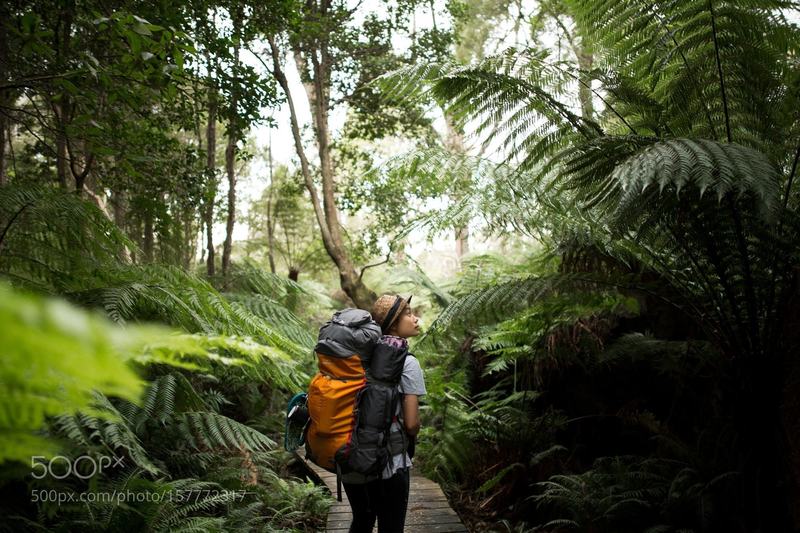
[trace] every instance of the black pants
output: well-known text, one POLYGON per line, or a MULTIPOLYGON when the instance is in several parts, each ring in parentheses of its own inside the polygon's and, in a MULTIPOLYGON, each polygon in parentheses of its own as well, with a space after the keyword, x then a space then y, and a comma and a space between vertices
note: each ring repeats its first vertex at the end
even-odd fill
POLYGON ((352 510, 353 519, 349 531, 351 533, 371 533, 377 517, 378 527, 378 533, 403 533, 410 486, 410 468, 401 468, 389 479, 376 480, 365 484, 343 484, 352 510))

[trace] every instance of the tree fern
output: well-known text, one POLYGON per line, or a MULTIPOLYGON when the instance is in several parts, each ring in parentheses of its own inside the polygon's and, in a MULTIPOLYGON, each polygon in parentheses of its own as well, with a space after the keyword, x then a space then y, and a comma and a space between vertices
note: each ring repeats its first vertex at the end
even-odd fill
POLYGON ((663 117, 673 122, 667 124, 674 136, 690 130, 696 136, 719 141, 737 142, 776 155, 775 161, 782 161, 788 154, 775 151, 787 143, 796 143, 798 139, 786 139, 783 134, 796 118, 782 114, 782 99, 792 95, 783 90, 788 70, 787 59, 798 50, 798 27, 786 21, 779 9, 797 9, 794 1, 731 2, 694 0, 655 3, 615 1, 607 2, 568 2, 577 17, 594 38, 603 44, 598 63, 637 80, 665 105, 663 117), (604 17, 596 17, 597 9, 603 9, 604 17))
POLYGON ((433 98, 445 106, 449 115, 463 121, 478 119, 477 132, 491 132, 486 142, 497 137, 511 158, 520 158, 522 169, 532 169, 544 157, 565 148, 570 141, 577 137, 591 138, 603 132, 596 123, 584 120, 569 109, 552 89, 563 84, 552 83, 557 77, 568 75, 558 68, 534 68, 530 65, 544 66, 540 54, 524 51, 509 50, 470 66, 454 64, 426 65, 407 67, 384 76, 382 83, 387 90, 412 98, 433 98))
MULTIPOLYGON (((597 124, 573 117, 562 106, 558 92, 543 94, 542 86, 563 87, 561 79, 575 75, 536 51, 511 50, 467 67, 455 65, 417 66, 388 76, 411 96, 432 96, 446 104, 454 115, 479 122, 478 131, 490 127, 506 146, 507 164, 516 163, 516 172, 531 173, 530 180, 557 192, 597 229, 606 230, 605 241, 620 240, 618 248, 666 278, 681 293, 683 304, 707 329, 707 334, 731 351, 746 350, 757 357, 777 350, 775 310, 789 297, 786 273, 798 256, 795 204, 790 201, 798 141, 795 115, 784 110, 800 106, 797 92, 791 88, 791 54, 800 47, 798 28, 784 21, 776 9, 796 5, 791 2, 716 3, 703 1, 652 3, 628 0, 568 3, 572 12, 600 44, 601 67, 596 77, 602 85, 594 94, 605 104, 605 112, 597 124), (776 247, 787 249, 789 258, 775 253, 776 247), (737 53, 753 46, 753 54, 737 53), (595 16, 609 9, 609 18, 595 16)), ((479 301, 492 300, 487 293, 473 298, 479 301)), ((544 203, 546 207, 559 205, 562 200, 544 203)), ((504 288, 490 290, 501 296, 504 288)))
POLYGON ((78 285, 101 265, 112 265, 123 259, 128 250, 134 249, 134 245, 98 208, 73 194, 58 190, 7 185, 0 188, 0 273, 20 284, 46 292, 63 291, 78 285))

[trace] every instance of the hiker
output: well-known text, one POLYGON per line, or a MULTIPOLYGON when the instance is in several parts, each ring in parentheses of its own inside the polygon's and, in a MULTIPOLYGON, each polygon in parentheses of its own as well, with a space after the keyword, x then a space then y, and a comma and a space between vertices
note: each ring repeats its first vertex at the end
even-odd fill
MULTIPOLYGON (((408 443, 408 451, 394 455, 390 458, 379 479, 363 484, 343 483, 352 511, 353 517, 349 533, 371 533, 377 518, 379 533, 403 533, 410 486, 410 471, 415 439, 420 427, 418 397, 427 394, 421 368, 415 356, 407 354, 398 388, 402 398, 395 414, 402 422, 394 420, 390 432, 403 431, 408 443)), ((407 299, 393 295, 382 295, 373 305, 372 318, 380 327, 383 334, 377 343, 399 350, 406 350, 408 345, 407 339, 419 334, 418 318, 412 312, 410 306, 411 296, 407 299)))

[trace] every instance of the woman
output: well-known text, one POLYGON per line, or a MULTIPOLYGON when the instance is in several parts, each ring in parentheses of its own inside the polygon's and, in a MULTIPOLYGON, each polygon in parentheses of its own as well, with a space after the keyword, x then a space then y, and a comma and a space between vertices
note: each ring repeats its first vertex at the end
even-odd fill
MULTIPOLYGON (((378 533, 403 533, 410 483, 411 454, 405 452, 392 456, 379 479, 365 484, 353 484, 343 483, 352 511, 353 518, 349 533, 371 533, 377 518, 378 524, 378 533)), ((407 299, 392 295, 383 295, 374 303, 372 317, 381 327, 383 335, 379 341, 402 350, 408 347, 407 339, 419 334, 419 319, 412 312, 410 306, 411 296, 407 299)), ((420 428, 419 413, 419 397, 427 393, 420 364, 412 354, 407 355, 398 389, 402 398, 396 414, 402 416, 402 428, 399 422, 392 423, 391 432, 404 431, 409 442, 413 442, 420 428)))

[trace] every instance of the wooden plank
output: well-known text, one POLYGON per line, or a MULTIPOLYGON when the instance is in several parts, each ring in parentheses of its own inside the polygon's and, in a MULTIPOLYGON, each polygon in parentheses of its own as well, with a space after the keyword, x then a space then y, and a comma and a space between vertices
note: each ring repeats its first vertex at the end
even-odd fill
MULTIPOLYGON (((426 478, 412 475, 410 485, 411 490, 441 490, 439 486, 434 482, 426 478)), ((331 476, 320 476, 322 482, 330 489, 334 491, 336 490, 336 475, 331 476)))
POLYGON ((411 514, 406 517, 406 524, 411 525, 424 525, 461 523, 461 521, 457 514, 453 511, 449 513, 441 513, 431 514, 427 513, 421 514, 411 514))
MULTIPOLYGON (((428 501, 434 501, 439 500, 446 501, 446 496, 440 488, 438 486, 434 487, 427 487, 420 489, 411 488, 409 496, 409 502, 428 501)), ((348 500, 344 488, 342 488, 342 504, 348 500)), ((336 497, 336 490, 335 486, 333 488, 329 487, 334 498, 336 497)), ((338 500, 334 503, 339 504, 338 500)))
MULTIPOLYGON (((448 525, 462 525, 457 516, 455 519, 447 516, 422 516, 415 519, 409 519, 412 517, 407 517, 406 522, 406 529, 412 527, 418 531, 423 530, 428 530, 437 526, 448 525)), ((349 519, 329 520, 327 524, 327 529, 340 529, 349 527, 351 520, 349 519)))
MULTIPOLYGON (((449 502, 445 501, 408 502, 408 513, 417 512, 424 512, 439 509, 451 509, 449 502)), ((341 513, 345 512, 349 513, 351 510, 349 504, 341 503, 337 502, 336 506, 332 506, 329 511, 329 513, 341 513)))
MULTIPOLYGON (((405 528, 410 531, 419 531, 440 530, 439 526, 448 525, 448 526, 459 525, 462 529, 447 527, 445 531, 466 531, 461 523, 460 517, 448 506, 435 508, 409 510, 406 519, 407 526, 426 526, 423 528, 417 527, 405 528)), ((340 529, 348 529, 351 521, 351 516, 349 508, 329 514, 326 528, 328 531, 340 529)))
POLYGON ((408 511, 413 512, 418 511, 424 509, 431 509, 450 508, 449 502, 445 498, 445 500, 416 501, 409 501, 408 511))
POLYGON ((425 490, 413 492, 413 499, 410 493, 409 501, 425 501, 435 499, 446 499, 446 497, 441 490, 442 489, 434 490, 425 489, 425 490))
MULTIPOLYGON (((462 524, 434 524, 425 526, 423 528, 413 527, 415 526, 405 528, 405 533, 419 533, 423 531, 426 533, 429 531, 436 531, 440 533, 467 533, 467 528, 462 524)), ((334 529, 327 528, 327 533, 347 533, 350 529, 350 524, 347 524, 347 526, 334 529)), ((377 527, 372 531, 378 531, 377 527)))
MULTIPOLYGON (((452 509, 446 508, 436 508, 434 509, 427 509, 423 511, 409 512, 407 514, 407 521, 414 522, 427 517, 439 517, 439 522, 443 522, 460 521, 460 517, 452 509), (444 518, 449 518, 453 520, 444 520, 444 518)), ((347 520, 349 524, 351 517, 351 512, 337 512, 328 514, 328 520, 347 520)))
MULTIPOLYGON (((468 531, 464 524, 459 523, 457 524, 430 524, 424 527, 426 532, 431 531, 439 531, 442 533, 449 532, 447 533, 458 531, 468 531)), ((415 529, 414 528, 408 529, 405 530, 409 533, 414 533, 415 529)), ((418 529, 415 531, 419 531, 418 529)))

